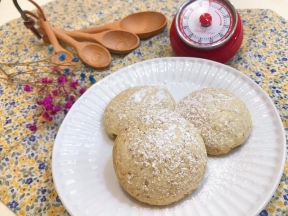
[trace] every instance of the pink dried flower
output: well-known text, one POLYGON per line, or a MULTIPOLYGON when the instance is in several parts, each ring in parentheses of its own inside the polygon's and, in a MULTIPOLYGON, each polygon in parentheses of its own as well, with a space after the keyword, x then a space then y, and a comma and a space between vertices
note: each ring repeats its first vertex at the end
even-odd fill
POLYGON ((67 109, 70 109, 72 107, 73 103, 70 101, 68 101, 65 105, 66 110, 67 109))
POLYGON ((44 112, 42 115, 43 118, 48 121, 52 121, 52 117, 50 116, 48 112, 44 112))
POLYGON ((54 106, 51 111, 51 115, 55 115, 62 110, 62 108, 58 106, 54 106))
POLYGON ((57 80, 58 84, 63 84, 67 82, 67 78, 64 76, 60 76, 60 78, 59 76, 57 80))
POLYGON ((34 124, 29 125, 28 128, 31 129, 29 130, 33 132, 37 130, 37 126, 34 124))
POLYGON ((53 80, 52 79, 48 79, 47 82, 48 84, 52 84, 53 82, 53 80))
POLYGON ((24 91, 28 92, 32 91, 32 87, 29 85, 25 85, 24 87, 24 91))
POLYGON ((79 91, 80 94, 82 95, 86 90, 83 86, 79 91))
POLYGON ((60 70, 61 69, 57 66, 54 66, 51 68, 52 72, 59 72, 60 70))
POLYGON ((50 113, 52 115, 56 115, 60 110, 61 112, 62 108, 58 106, 53 106, 53 107, 50 113))
POLYGON ((79 84, 79 82, 77 81, 72 81, 74 82, 70 82, 70 86, 72 89, 76 89, 79 84))
POLYGON ((75 98, 74 95, 70 95, 69 97, 69 101, 74 102, 75 102, 75 98))
POLYGON ((41 82, 43 83, 47 83, 47 78, 41 78, 41 82))
POLYGON ((42 102, 42 106, 47 110, 51 110, 53 107, 53 103, 52 105, 53 99, 53 97, 49 95, 45 97, 42 102))
POLYGON ((46 105, 43 104, 45 109, 48 111, 48 110, 52 110, 53 106, 53 104, 44 104, 46 105))
POLYGON ((49 84, 53 83, 53 80, 51 79, 45 78, 41 78, 41 82, 45 84, 49 84))
POLYGON ((53 101, 53 97, 51 95, 47 95, 43 100, 43 102, 51 103, 53 101))
POLYGON ((58 106, 53 106, 52 111, 57 113, 58 112, 62 110, 62 108, 58 106))
POLYGON ((53 96, 58 96, 59 93, 58 90, 53 90, 52 92, 53 96))
POLYGON ((42 105, 43 103, 43 101, 39 100, 37 100, 36 103, 38 105, 42 105))

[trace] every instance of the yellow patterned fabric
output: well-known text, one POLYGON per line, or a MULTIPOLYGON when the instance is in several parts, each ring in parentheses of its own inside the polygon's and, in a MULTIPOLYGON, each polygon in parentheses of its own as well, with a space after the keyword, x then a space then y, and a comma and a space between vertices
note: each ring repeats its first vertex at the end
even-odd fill
MULTIPOLYGON (((33 134, 26 127, 27 123, 31 122, 34 111, 36 107, 30 94, 22 90, 19 86, 0 83, 0 98, 1 102, 0 111, 1 128, 0 147, 1 160, 0 167, 0 200, 18 215, 68 215, 58 196, 53 183, 51 171, 51 158, 54 139, 64 116, 59 116, 33 134)), ((90 84, 88 76, 93 75, 98 80, 124 67, 134 63, 153 58, 175 56, 170 45, 169 36, 169 30, 172 19, 183 1, 175 0, 103 0, 99 1, 95 0, 57 0, 44 6, 43 8, 48 20, 56 27, 66 29, 78 29, 106 24, 137 11, 152 10, 164 13, 168 19, 168 25, 163 33, 148 40, 142 41, 140 47, 128 55, 112 55, 112 63, 106 70, 96 70, 82 66, 80 71, 86 74, 86 80, 88 88, 90 84)), ((264 89, 276 106, 282 119, 286 132, 288 132, 288 22, 271 10, 252 9, 254 10, 239 10, 244 26, 244 41, 239 51, 227 64, 248 76, 264 89)), ((0 27, 0 50, 1 62, 32 61, 48 57, 47 45, 36 39, 34 35, 24 27, 22 20, 16 19, 0 27)), ((281 181, 276 192, 260 215, 288 215, 288 160, 281 181)), ((62 45, 77 56, 77 52, 68 45, 62 45)))

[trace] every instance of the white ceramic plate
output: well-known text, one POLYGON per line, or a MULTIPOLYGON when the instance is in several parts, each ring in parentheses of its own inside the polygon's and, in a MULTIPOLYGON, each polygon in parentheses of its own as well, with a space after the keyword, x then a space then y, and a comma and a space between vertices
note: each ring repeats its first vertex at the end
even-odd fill
POLYGON ((152 59, 131 65, 112 74, 91 87, 76 103, 65 118, 57 135, 53 151, 52 166, 53 178, 59 197, 70 214, 77 216, 83 215, 132 216, 170 216, 174 215, 185 216, 197 215, 206 216, 221 216, 256 215, 262 210, 271 198, 277 187, 284 168, 286 149, 284 130, 276 108, 264 91, 245 75, 225 65, 202 59, 173 57, 167 58, 152 59), (253 132, 245 144, 237 148, 227 155, 218 157, 209 157, 207 171, 201 187, 185 199, 173 205, 165 207, 153 207, 142 204, 129 196, 120 186, 113 169, 112 160, 112 149, 113 143, 105 133, 102 123, 102 117, 105 106, 114 96, 129 87, 145 84, 150 85, 166 86, 177 101, 194 90, 209 86, 220 87, 232 91, 244 101, 251 113, 253 121, 253 132))

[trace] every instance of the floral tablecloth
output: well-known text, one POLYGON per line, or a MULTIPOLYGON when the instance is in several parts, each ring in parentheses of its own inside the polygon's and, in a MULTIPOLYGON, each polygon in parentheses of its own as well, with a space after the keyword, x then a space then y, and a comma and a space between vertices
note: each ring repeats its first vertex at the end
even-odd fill
MULTIPOLYGON (((60 200, 54 187, 51 171, 51 159, 53 143, 58 129, 64 117, 63 115, 55 117, 54 121, 47 123, 34 133, 27 129, 27 123, 32 120, 34 111, 37 107, 32 100, 33 96, 27 92, 23 91, 21 85, 7 85, 0 82, 0 141, 0 153, 1 157, 0 164, 0 200, 18 215, 68 215, 60 200)), ((128 0, 124 1, 116 0, 103 0, 99 1, 91 0, 57 0, 43 7, 49 21, 56 27, 67 29, 78 29, 88 27, 92 25, 101 25, 121 18, 136 11, 155 10, 164 13, 168 19, 168 25, 163 33, 151 39, 141 42, 141 46, 128 55, 113 55, 111 66, 104 70, 96 70, 82 66, 78 75, 80 79, 87 81, 87 88, 91 83, 92 76, 96 81, 128 65, 151 58, 174 56, 169 40, 169 29, 174 15, 183 1, 177 0, 128 0)), ((247 10, 239 10, 244 26, 244 40, 240 50, 227 65, 237 69, 245 74, 261 86, 272 99, 278 110, 286 131, 288 130, 288 22, 272 11, 256 9, 247 10)), ((35 38, 23 25, 22 20, 17 19, 0 27, 0 62, 33 61, 47 57, 47 45, 35 38)), ((260 215, 288 215, 288 160, 281 181, 276 192, 260 215)), ((70 46, 62 45, 77 56, 74 50, 70 46)))

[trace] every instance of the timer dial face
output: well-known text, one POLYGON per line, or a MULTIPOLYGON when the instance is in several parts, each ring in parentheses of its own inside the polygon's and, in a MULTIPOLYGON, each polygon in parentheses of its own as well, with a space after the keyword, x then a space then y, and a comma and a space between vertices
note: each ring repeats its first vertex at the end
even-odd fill
POLYGON ((197 0, 191 2, 182 9, 179 15, 178 25, 179 27, 178 32, 186 42, 191 45, 202 48, 207 48, 217 46, 223 42, 230 35, 235 24, 233 17, 234 17, 229 6, 223 1, 217 0, 197 0))

